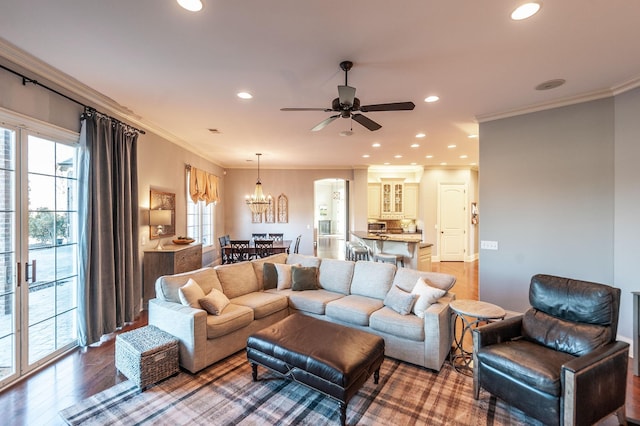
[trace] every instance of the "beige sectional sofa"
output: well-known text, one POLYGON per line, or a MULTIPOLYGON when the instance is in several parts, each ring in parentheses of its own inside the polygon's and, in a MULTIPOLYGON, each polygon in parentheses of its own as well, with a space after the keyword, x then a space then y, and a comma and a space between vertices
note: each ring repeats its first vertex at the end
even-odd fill
POLYGON ((264 259, 219 266, 158 278, 156 282, 156 298, 149 301, 149 323, 177 337, 180 341, 180 365, 194 373, 244 348, 249 335, 296 312, 374 333, 385 339, 385 355, 438 371, 446 358, 451 346, 449 302, 456 297, 449 291, 456 281, 452 275, 399 268, 391 264, 361 261, 355 262, 292 254, 278 254, 264 259), (404 315, 391 308, 389 293, 393 286, 410 293, 421 276, 432 287, 444 290, 444 295, 424 310, 424 319, 413 313, 404 315), (277 288, 277 284, 263 272, 265 263, 317 268, 317 289, 304 291, 277 288), (219 315, 208 314, 205 310, 186 306, 180 302, 179 289, 190 280, 196 281, 206 295, 215 288, 224 293, 230 302, 219 315))

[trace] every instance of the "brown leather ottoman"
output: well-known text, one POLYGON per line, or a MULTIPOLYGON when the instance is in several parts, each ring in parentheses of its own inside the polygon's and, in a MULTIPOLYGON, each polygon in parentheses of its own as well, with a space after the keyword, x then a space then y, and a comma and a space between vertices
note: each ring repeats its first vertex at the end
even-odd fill
POLYGON ((340 421, 343 426, 346 421, 346 409, 347 403, 373 373, 374 383, 378 383, 380 367, 384 358, 384 341, 381 337, 365 332, 300 314, 294 314, 277 323, 255 333, 247 339, 247 357, 252 366, 253 380, 257 382, 257 365, 261 365, 288 378, 320 392, 338 401, 340 408, 340 421))

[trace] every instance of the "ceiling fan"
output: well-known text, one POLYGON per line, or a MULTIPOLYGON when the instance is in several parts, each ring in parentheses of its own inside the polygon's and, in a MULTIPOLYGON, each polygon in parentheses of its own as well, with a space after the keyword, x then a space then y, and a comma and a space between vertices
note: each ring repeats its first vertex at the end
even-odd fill
POLYGON ((354 64, 350 61, 344 61, 340 63, 340 68, 345 71, 345 85, 338 85, 338 98, 333 99, 331 108, 281 108, 281 111, 313 111, 338 112, 324 120, 311 129, 313 131, 318 131, 322 129, 339 117, 346 118, 351 118, 368 129, 372 131, 380 129, 381 125, 358 112, 394 111, 403 110, 413 110, 416 105, 412 102, 402 102, 367 105, 360 105, 360 100, 355 96, 356 88, 348 86, 348 72, 354 64))

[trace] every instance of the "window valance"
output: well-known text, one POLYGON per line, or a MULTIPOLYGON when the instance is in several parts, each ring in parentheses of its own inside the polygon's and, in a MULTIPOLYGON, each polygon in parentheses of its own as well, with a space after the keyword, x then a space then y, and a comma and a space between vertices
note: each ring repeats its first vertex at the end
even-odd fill
POLYGON ((207 205, 211 203, 217 203, 219 200, 219 177, 194 167, 190 167, 189 194, 193 202, 204 201, 207 205))

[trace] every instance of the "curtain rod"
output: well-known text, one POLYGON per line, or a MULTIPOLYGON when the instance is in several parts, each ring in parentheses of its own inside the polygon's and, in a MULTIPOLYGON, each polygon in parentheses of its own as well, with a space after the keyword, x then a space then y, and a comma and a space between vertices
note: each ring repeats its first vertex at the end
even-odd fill
POLYGON ((30 83, 43 88, 62 97, 83 107, 84 107, 85 111, 93 111, 118 122, 126 125, 135 131, 141 134, 147 134, 144 130, 139 129, 121 121, 107 114, 102 113, 98 111, 94 108, 87 105, 48 86, 26 76, 1 64, 0 63, 0 68, 1 68, 17 76, 22 78, 23 87, 30 83))

